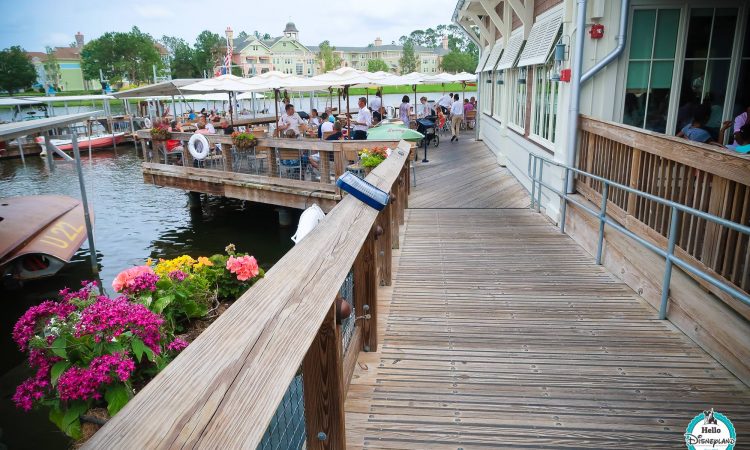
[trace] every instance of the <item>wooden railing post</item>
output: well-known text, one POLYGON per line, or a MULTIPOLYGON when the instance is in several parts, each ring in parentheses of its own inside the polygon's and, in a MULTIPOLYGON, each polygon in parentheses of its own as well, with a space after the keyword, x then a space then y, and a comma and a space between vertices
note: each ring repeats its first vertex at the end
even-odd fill
POLYGON ((332 300, 332 305, 321 326, 303 361, 304 402, 307 440, 307 448, 315 450, 342 450, 346 448, 345 433, 344 391, 342 368, 341 341, 336 321, 335 304, 332 300))
POLYGON ((399 249, 399 216, 398 212, 401 208, 401 199, 402 194, 397 180, 390 194, 391 196, 390 204, 387 206, 390 210, 389 218, 390 216, 391 240, 391 249, 399 249))
POLYGON ((382 228, 382 234, 378 235, 376 241, 378 274, 380 286, 391 286, 392 239, 391 228, 392 205, 388 204, 379 214, 376 224, 382 228))
MULTIPOLYGON (((638 189, 640 180, 639 181, 642 156, 641 149, 633 148, 630 174, 629 179, 629 188, 638 189)), ((627 207, 627 211, 629 215, 635 216, 638 197, 633 193, 628 193, 627 207)))
POLYGON ((366 351, 376 351, 378 343, 377 326, 377 276, 375 232, 371 231, 365 241, 354 263, 354 305, 355 313, 359 316, 371 315, 369 319, 365 319, 361 322, 362 330, 362 348, 366 351))
POLYGON ((224 163, 225 165, 224 170, 228 172, 233 172, 233 156, 231 152, 232 145, 225 144, 221 144, 221 149, 224 159, 224 163))

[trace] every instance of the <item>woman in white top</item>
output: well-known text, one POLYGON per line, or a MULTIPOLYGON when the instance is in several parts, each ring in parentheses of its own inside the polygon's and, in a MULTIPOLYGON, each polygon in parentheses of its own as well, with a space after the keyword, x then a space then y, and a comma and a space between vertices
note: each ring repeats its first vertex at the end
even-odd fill
POLYGON ((410 122, 410 108, 411 110, 410 100, 409 96, 405 95, 402 99, 402 103, 399 108, 399 116, 401 120, 405 126, 409 126, 410 122))

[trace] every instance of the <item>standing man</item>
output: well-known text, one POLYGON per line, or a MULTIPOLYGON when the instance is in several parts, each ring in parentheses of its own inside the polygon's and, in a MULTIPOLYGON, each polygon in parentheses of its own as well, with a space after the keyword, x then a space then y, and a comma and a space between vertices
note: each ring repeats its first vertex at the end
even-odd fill
POLYGON ((353 140, 365 140, 367 137, 367 131, 372 122, 372 115, 370 111, 367 107, 366 98, 364 97, 360 97, 358 102, 359 110, 354 123, 353 140))
POLYGON ((373 98, 370 102, 369 107, 371 111, 373 118, 380 122, 382 119, 382 115, 381 111, 382 105, 382 95, 379 89, 373 98))
POLYGON ((451 118, 451 125, 452 137, 451 142, 458 141, 458 137, 460 133, 460 128, 463 117, 464 109, 462 104, 459 99, 459 94, 454 94, 454 100, 450 108, 451 118))
POLYGON ((453 101, 452 94, 446 94, 441 97, 438 101, 438 105, 443 111, 443 113, 447 115, 451 106, 453 101))

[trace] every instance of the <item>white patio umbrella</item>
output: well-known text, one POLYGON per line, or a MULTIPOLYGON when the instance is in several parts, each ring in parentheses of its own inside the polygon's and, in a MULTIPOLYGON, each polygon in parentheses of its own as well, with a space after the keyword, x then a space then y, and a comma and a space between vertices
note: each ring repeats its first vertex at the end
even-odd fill
POLYGON ((181 87, 183 91, 214 92, 222 92, 227 93, 230 104, 230 120, 233 126, 233 120, 232 93, 237 92, 245 92, 252 91, 252 87, 248 85, 248 79, 229 74, 225 74, 214 78, 202 80, 196 83, 181 87))
POLYGON ((454 81, 462 83, 463 95, 464 100, 465 98, 465 91, 467 82, 476 82, 477 78, 476 74, 471 74, 466 72, 463 72, 453 75, 454 81))

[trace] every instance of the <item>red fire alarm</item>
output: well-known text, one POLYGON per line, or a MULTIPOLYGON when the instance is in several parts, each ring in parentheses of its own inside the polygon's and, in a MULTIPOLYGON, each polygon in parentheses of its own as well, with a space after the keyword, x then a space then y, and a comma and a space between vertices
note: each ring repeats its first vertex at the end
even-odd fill
POLYGON ((562 69, 560 72, 560 81, 563 82, 570 82, 571 80, 571 69, 562 69))
POLYGON ((593 24, 591 27, 589 32, 592 39, 601 39, 604 35, 604 25, 600 24, 593 24))

